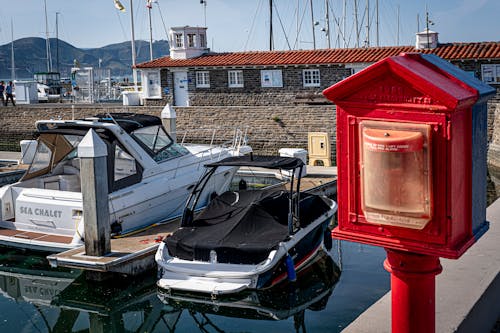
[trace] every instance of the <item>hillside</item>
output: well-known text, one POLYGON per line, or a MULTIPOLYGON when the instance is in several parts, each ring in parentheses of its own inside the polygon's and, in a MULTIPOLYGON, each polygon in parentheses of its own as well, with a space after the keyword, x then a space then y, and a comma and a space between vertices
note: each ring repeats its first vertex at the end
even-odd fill
MULTIPOLYGON (((74 67, 75 59, 80 65, 80 67, 99 67, 99 59, 101 59, 101 68, 111 68, 112 77, 131 76, 131 47, 130 42, 124 42, 105 46, 100 48, 84 49, 77 48, 66 42, 59 40, 59 70, 61 73, 61 77, 69 77, 71 68, 74 67)), ((36 37, 18 39, 14 41, 14 54, 17 79, 25 79, 33 77, 33 73, 47 71, 46 43, 45 39, 36 37)), ((11 43, 0 46, 0 77, 5 79, 11 77, 11 43)), ((149 60, 149 42, 143 41, 136 41, 137 64, 149 60)), ((153 43, 153 57, 156 58, 167 55, 169 51, 168 41, 162 40, 153 43)), ((53 71, 57 71, 57 40, 53 37, 50 41, 50 45, 53 71)))

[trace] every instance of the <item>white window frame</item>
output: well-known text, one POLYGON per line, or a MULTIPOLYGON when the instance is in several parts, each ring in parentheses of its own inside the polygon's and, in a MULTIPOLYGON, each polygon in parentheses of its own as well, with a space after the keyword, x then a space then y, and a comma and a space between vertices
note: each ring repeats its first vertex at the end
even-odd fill
POLYGON ((283 87, 282 70, 261 70, 261 87, 283 87))
POLYGON ((481 67, 481 78, 483 82, 490 84, 500 84, 500 64, 482 64, 481 67))
POLYGON ((188 47, 194 48, 195 46, 196 48, 196 34, 192 33, 188 33, 190 34, 187 34, 187 39, 188 47))
POLYGON ((184 38, 183 33, 175 33, 174 36, 174 43, 176 48, 183 48, 184 46, 184 38))
POLYGON ((318 69, 304 69, 303 72, 303 86, 306 87, 319 87, 320 85, 320 70, 318 69))
POLYGON ((242 70, 232 70, 228 71, 228 86, 231 88, 239 88, 244 87, 243 72, 242 70))
POLYGON ((200 34, 199 35, 199 45, 200 43, 199 47, 201 48, 205 48, 207 47, 206 40, 206 35, 202 33, 200 34))
POLYGON ((210 79, 209 72, 207 71, 196 71, 196 87, 199 88, 210 88, 210 79))

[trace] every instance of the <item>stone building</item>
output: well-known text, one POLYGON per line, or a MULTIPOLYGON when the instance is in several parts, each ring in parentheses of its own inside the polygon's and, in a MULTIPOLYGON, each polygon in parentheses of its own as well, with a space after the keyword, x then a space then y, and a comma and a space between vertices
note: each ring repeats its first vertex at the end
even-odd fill
POLYGON ((418 52, 435 54, 488 83, 500 86, 500 42, 453 43, 439 44, 436 32, 428 31, 417 33, 416 46, 372 47, 364 48, 308 50, 212 53, 206 46, 206 28, 185 27, 171 28, 170 34, 171 46, 170 55, 137 65, 142 74, 143 101, 145 105, 164 105, 168 103, 177 106, 286 106, 328 103, 321 94, 322 90, 379 60, 405 52, 418 52))

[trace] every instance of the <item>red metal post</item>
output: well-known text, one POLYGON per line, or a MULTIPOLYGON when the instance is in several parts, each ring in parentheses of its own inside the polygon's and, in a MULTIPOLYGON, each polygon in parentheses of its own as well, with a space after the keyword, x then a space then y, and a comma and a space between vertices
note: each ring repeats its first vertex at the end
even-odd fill
POLYGON ((443 270, 440 263, 439 257, 418 254, 388 249, 386 247, 387 257, 384 263, 385 269, 391 273, 392 309, 392 333, 435 333, 435 276, 443 270))

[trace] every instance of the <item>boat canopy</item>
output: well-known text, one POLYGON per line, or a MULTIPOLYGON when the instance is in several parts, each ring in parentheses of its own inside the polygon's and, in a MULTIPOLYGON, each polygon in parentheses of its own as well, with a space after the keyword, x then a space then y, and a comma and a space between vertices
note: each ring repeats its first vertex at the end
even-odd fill
POLYGON ((128 133, 130 133, 139 128, 153 126, 158 125, 162 125, 161 119, 155 116, 143 114, 129 113, 109 113, 105 114, 99 114, 95 116, 102 122, 108 122, 112 123, 115 122, 128 133))
MULTIPOLYGON (((251 264, 258 264, 267 258, 271 250, 277 249, 280 243, 288 240, 290 235, 288 225, 289 193, 284 191, 248 190, 241 190, 237 192, 228 191, 214 198, 203 212, 188 225, 179 229, 164 240, 171 255, 184 260, 193 260, 210 261, 211 251, 215 251, 218 263, 251 264)), ((304 194, 299 202, 301 215, 299 219, 302 229, 330 209, 329 205, 320 196, 304 194)))
POLYGON ((303 160, 293 157, 265 156, 257 156, 247 155, 245 156, 237 156, 229 157, 220 161, 215 163, 207 164, 206 167, 213 167, 226 166, 241 167, 245 166, 250 167, 258 167, 272 169, 277 169, 292 170, 304 166, 303 160))

